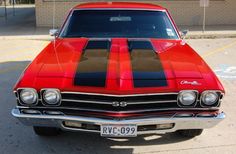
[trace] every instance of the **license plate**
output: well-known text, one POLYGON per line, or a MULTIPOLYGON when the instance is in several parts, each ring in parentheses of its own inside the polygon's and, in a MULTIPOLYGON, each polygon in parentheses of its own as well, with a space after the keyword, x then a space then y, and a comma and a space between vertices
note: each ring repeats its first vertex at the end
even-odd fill
POLYGON ((137 126, 135 125, 109 125, 103 124, 105 125, 101 125, 101 136, 108 137, 133 137, 137 136, 137 126))

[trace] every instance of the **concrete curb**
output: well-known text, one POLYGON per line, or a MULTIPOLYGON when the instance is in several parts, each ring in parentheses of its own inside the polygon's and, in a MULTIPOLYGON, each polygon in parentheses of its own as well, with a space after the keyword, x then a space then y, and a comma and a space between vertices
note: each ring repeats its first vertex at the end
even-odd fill
POLYGON ((0 40, 32 40, 45 41, 49 41, 53 40, 53 37, 46 35, 26 35, 24 36, 0 36, 0 40))
POLYGON ((210 39, 225 38, 236 38, 236 33, 228 34, 206 34, 203 33, 199 34, 188 34, 186 37, 186 39, 210 39))

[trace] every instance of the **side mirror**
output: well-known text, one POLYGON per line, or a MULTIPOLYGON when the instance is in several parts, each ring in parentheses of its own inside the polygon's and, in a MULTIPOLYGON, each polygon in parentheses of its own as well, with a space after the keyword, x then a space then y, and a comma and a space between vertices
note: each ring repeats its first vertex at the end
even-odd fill
POLYGON ((188 35, 186 34, 190 31, 188 30, 184 30, 180 31, 181 38, 183 39, 188 35))
POLYGON ((49 31, 49 35, 52 36, 56 37, 59 33, 59 30, 57 29, 50 29, 49 31))

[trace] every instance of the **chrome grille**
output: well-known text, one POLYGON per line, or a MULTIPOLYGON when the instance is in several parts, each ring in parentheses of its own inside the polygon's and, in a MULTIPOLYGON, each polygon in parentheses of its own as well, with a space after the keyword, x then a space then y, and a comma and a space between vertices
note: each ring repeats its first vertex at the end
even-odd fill
POLYGON ((156 109, 158 110, 174 108, 178 108, 177 101, 177 97, 178 93, 168 93, 148 94, 126 95, 112 95, 83 93, 67 92, 63 92, 61 93, 62 97, 62 100, 61 107, 74 108, 75 108, 94 111, 94 110, 99 111, 130 111, 130 112, 138 110, 139 111, 146 111, 156 109))

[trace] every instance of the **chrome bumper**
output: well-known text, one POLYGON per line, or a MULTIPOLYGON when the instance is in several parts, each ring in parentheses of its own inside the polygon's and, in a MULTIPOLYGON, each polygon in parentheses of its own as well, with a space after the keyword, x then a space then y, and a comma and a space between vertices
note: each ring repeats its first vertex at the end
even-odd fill
POLYGON ((161 124, 174 123, 174 127, 170 129, 162 130, 140 131, 138 131, 138 134, 144 134, 161 133, 174 132, 178 130, 189 129, 203 129, 210 128, 216 125, 220 122, 225 118, 225 114, 223 112, 218 114, 217 116, 211 117, 175 117, 175 116, 168 118, 152 118, 134 119, 120 120, 116 120, 97 118, 88 117, 76 116, 58 115, 32 114, 28 114, 21 113, 19 109, 16 108, 12 110, 12 115, 20 120, 23 124, 31 126, 39 126, 56 127, 60 128, 64 130, 79 131, 95 132, 99 133, 99 131, 95 130, 79 129, 75 128, 65 127, 63 124, 64 121, 72 121, 84 123, 89 124, 99 125, 99 126, 103 124, 135 124, 138 126, 148 125, 161 124))

